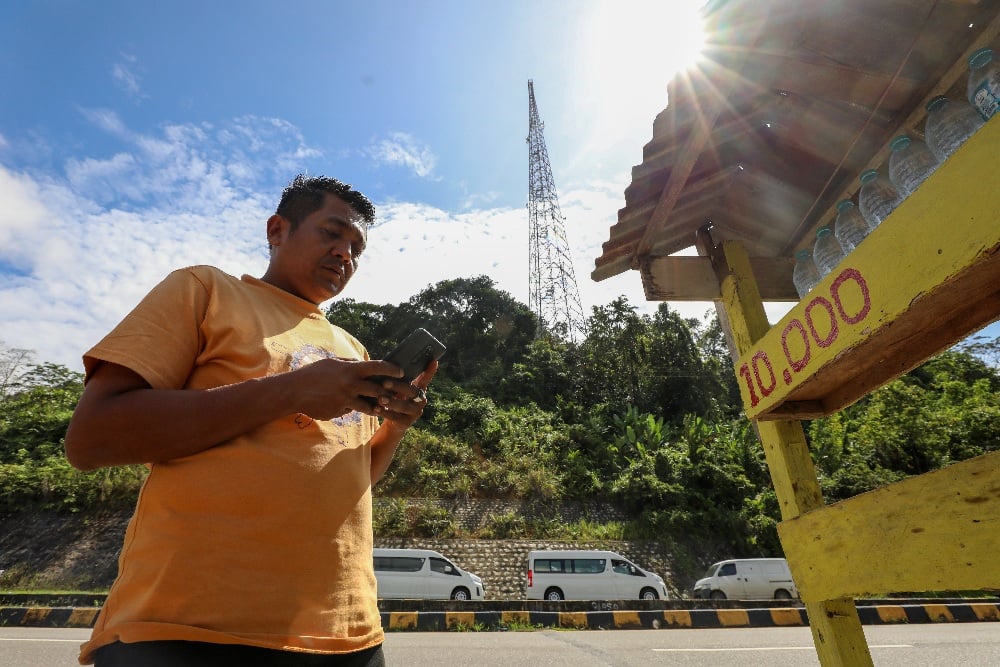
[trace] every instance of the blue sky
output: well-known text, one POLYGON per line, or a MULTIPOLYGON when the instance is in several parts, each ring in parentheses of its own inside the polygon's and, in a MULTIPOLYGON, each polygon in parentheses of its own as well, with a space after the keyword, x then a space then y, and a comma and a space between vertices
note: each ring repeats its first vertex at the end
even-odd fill
MULTIPOLYGON (((380 215, 361 266, 344 296, 375 303, 399 303, 440 280, 486 274, 521 302, 528 302, 527 187, 528 78, 533 81, 585 312, 621 295, 648 311, 636 271, 595 284, 589 276, 623 201, 632 166, 641 162, 654 117, 666 104, 666 82, 686 58, 694 57, 698 0, 337 1, 175 0, 168 2, 36 0, 0 4, 0 202, 0 341, 7 346, 34 350, 38 359, 81 369, 80 356, 171 269, 207 262, 234 274, 261 275, 266 265, 264 226, 285 183, 298 172, 335 176, 370 194, 380 215)), ((686 316, 702 316, 711 304, 671 304, 686 316)))

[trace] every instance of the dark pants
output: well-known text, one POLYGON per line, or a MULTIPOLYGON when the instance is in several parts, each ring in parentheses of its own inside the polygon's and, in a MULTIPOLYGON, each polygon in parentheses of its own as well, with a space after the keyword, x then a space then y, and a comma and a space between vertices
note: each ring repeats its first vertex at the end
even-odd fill
POLYGON ((220 644, 186 641, 147 641, 132 643, 114 642, 97 650, 95 667, 386 667, 381 646, 346 654, 316 654, 277 650, 242 645, 220 644))

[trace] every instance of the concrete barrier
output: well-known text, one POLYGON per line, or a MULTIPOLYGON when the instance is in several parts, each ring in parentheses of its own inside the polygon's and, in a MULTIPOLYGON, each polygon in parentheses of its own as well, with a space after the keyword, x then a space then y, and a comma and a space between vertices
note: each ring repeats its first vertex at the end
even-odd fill
MULTIPOLYGON (((588 611, 584 610, 559 611, 548 609, 497 609, 479 608, 466 611, 415 609, 381 612, 382 623, 387 632, 406 631, 438 631, 531 629, 535 628, 590 629, 635 629, 781 627, 809 625, 806 610, 800 606, 693 609, 647 609, 588 611)), ((969 602, 857 605, 861 624, 872 625, 907 623, 978 622, 1000 621, 1000 602, 969 602)), ((99 607, 11 607, 0 607, 0 626, 85 628, 94 626, 99 607)))

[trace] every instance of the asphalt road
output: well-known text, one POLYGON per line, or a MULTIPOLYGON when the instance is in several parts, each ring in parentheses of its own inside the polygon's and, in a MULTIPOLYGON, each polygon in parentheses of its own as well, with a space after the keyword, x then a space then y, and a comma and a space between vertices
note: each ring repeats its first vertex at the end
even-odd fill
MULTIPOLYGON (((609 631, 543 630, 520 632, 393 632, 387 636, 386 653, 389 667, 439 667, 446 664, 485 667, 642 667, 653 665, 688 667, 815 667, 819 665, 808 628, 743 628, 700 630, 615 630, 609 631)), ((873 659, 877 667, 994 667, 1000 664, 1000 623, 984 622, 880 626, 864 627, 873 659)), ((7 667, 65 667, 75 665, 78 645, 90 634, 87 629, 0 628, 0 665, 7 667)))

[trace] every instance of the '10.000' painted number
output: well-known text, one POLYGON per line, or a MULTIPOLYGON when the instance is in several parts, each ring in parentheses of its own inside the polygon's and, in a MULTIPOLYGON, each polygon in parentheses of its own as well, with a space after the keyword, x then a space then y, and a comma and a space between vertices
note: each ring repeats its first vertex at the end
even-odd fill
MULTIPOLYGON (((842 270, 830 286, 830 298, 815 295, 806 305, 803 316, 804 322, 797 318, 791 319, 782 331, 781 337, 782 349, 787 366, 782 371, 781 376, 786 386, 793 382, 793 375, 807 370, 812 358, 811 347, 813 343, 822 348, 827 348, 837 340, 840 330, 840 322, 849 325, 858 325, 870 314, 871 302, 868 286, 860 272, 852 268, 842 270), (852 294, 848 301, 856 312, 848 313, 841 295, 847 293, 852 288, 859 290, 860 294, 852 294)), ((758 350, 753 354, 749 363, 743 363, 737 371, 745 383, 750 395, 751 408, 757 406, 762 398, 770 395, 777 386, 778 378, 765 350, 758 350)))

